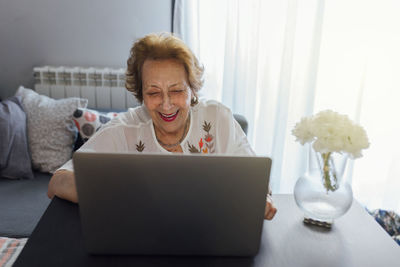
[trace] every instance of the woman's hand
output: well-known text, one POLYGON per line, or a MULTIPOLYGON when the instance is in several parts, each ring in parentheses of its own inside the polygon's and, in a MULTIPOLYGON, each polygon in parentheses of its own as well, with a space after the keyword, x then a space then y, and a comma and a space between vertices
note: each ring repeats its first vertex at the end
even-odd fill
POLYGON ((273 203, 272 198, 271 198, 268 196, 266 203, 264 218, 264 219, 268 220, 272 220, 275 215, 277 211, 277 210, 273 203))
POLYGON ((61 170, 55 172, 50 181, 48 187, 48 191, 47 193, 48 197, 52 199, 55 196, 78 204, 78 199, 75 181, 74 173, 70 171, 66 170, 61 170))

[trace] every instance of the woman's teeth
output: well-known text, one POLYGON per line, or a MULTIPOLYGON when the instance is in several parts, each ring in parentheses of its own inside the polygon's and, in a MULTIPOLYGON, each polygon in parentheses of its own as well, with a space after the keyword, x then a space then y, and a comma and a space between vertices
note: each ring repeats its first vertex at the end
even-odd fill
POLYGON ((179 110, 174 113, 169 114, 159 113, 161 118, 165 121, 167 122, 171 122, 175 120, 179 111, 179 110))
POLYGON ((177 113, 176 111, 175 113, 169 114, 165 114, 161 113, 161 115, 165 117, 170 118, 176 115, 177 113))

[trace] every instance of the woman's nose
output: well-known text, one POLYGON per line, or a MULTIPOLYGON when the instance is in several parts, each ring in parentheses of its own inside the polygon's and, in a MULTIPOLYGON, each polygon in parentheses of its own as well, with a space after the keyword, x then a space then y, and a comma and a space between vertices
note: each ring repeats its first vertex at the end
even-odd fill
POLYGON ((162 100, 162 106, 163 110, 170 110, 170 109, 172 106, 171 99, 169 95, 168 94, 164 94, 162 100))

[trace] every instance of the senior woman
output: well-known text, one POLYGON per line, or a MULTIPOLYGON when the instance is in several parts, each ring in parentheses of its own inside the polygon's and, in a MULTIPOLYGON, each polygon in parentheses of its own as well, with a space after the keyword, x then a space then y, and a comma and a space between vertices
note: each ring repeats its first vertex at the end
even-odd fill
MULTIPOLYGON (((142 153, 149 152, 172 153, 201 153, 205 154, 220 153, 251 155, 255 154, 248 142, 246 136, 228 108, 215 101, 198 101, 198 93, 203 84, 203 69, 190 49, 178 38, 170 34, 150 34, 138 40, 131 49, 129 58, 127 62, 126 83, 127 89, 134 94, 142 105, 121 114, 110 122, 83 145, 81 149, 89 149, 101 152, 131 152, 142 153)), ((51 198, 55 196, 77 203, 78 199, 71 160, 55 172, 49 183, 48 196, 51 198)), ((270 220, 274 217, 276 210, 269 196, 266 202, 265 218, 270 220)))

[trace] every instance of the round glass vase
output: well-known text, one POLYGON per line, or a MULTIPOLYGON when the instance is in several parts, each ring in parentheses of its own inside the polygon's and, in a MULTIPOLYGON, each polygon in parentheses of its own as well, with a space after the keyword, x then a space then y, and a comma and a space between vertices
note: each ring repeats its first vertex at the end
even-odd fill
POLYGON ((335 219, 343 215, 348 211, 352 204, 353 196, 351 185, 344 178, 347 160, 347 154, 340 154, 335 152, 321 153, 315 151, 310 144, 308 156, 308 171, 298 179, 294 188, 294 197, 297 205, 304 213, 305 220, 311 220, 319 224, 319 223, 331 225, 335 219))

